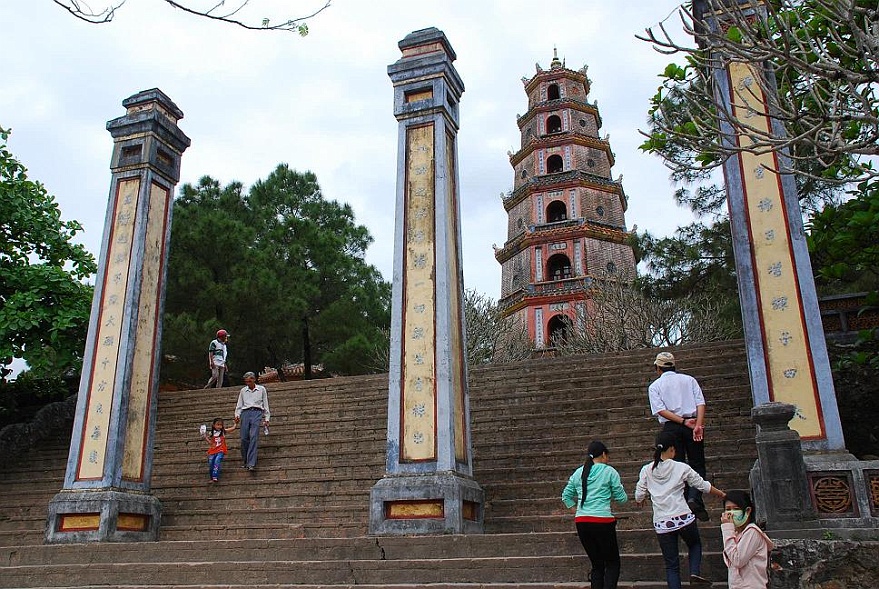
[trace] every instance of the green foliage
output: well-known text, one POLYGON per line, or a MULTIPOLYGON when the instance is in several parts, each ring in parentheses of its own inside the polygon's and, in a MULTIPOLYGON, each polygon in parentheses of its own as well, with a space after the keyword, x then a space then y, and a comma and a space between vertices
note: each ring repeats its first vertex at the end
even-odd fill
POLYGON ((389 323, 390 286, 383 281, 378 271, 363 260, 371 238, 366 228, 356 224, 351 206, 324 199, 314 173, 298 173, 282 163, 264 180, 257 181, 247 192, 235 181, 224 188, 208 176, 195 185, 185 185, 174 205, 166 307, 163 378, 197 384, 207 377, 207 346, 217 328, 230 330, 229 371, 234 374, 280 366, 286 362, 324 363, 326 370, 341 374, 356 374, 370 371, 372 344, 389 323))
POLYGON ((879 271, 879 178, 859 183, 856 190, 851 192, 851 199, 840 205, 830 205, 810 219, 808 243, 818 277, 829 282, 841 281, 851 283, 867 280, 873 283, 866 288, 875 289, 879 271))
POLYGON ((9 132, 0 128, 0 366, 6 366, 13 357, 23 358, 36 374, 60 374, 81 368, 93 288, 81 282, 96 271, 95 259, 81 246, 71 241, 82 228, 77 221, 63 221, 56 202, 43 185, 28 178, 26 169, 7 148, 9 132))
MULTIPOLYGON (((808 243, 817 282, 823 291, 833 293, 840 292, 867 291, 867 308, 874 311, 879 307, 879 177, 860 182, 851 194, 851 199, 840 205, 828 206, 820 213, 814 216, 809 223, 808 243)), ((850 365, 871 366, 879 371, 879 347, 877 343, 877 330, 864 330, 859 333, 855 348, 840 357, 840 366, 850 365)))
POLYGON ((783 0, 765 4, 766 18, 751 19, 745 7, 713 0, 705 8, 709 13, 717 9, 727 25, 717 32, 695 23, 699 47, 693 47, 690 39, 681 45, 667 36, 649 31, 645 39, 661 52, 684 56, 684 64, 670 63, 660 75, 661 85, 649 104, 650 129, 642 149, 662 156, 678 175, 696 177, 723 162, 726 157, 739 149, 727 138, 721 138, 721 117, 734 128, 731 132, 749 136, 742 149, 767 151, 788 148, 798 173, 805 173, 820 182, 865 176, 857 161, 875 153, 879 107, 876 80, 875 42, 876 0, 853 0, 844 4, 830 0, 783 0), (778 92, 770 98, 774 120, 786 127, 788 136, 796 139, 791 143, 773 133, 766 134, 749 124, 748 118, 728 115, 714 98, 711 78, 718 53, 731 61, 759 63, 772 73, 772 78, 757 81, 762 85, 773 78, 778 92))
POLYGON ((879 357, 879 340, 864 341, 854 346, 830 345, 828 350, 833 367, 833 377, 847 449, 859 458, 865 460, 879 458, 879 422, 876 418, 879 414, 879 363, 874 360, 879 357), (859 355, 864 361, 857 361, 859 355))
MULTIPOLYGON (((660 75, 661 83, 649 106, 649 129, 641 149, 662 158, 671 171, 671 180, 679 186, 674 195, 676 202, 689 208, 700 218, 700 222, 679 229, 673 237, 657 239, 647 234, 636 236, 636 249, 647 263, 648 274, 641 282, 650 296, 677 298, 706 289, 724 300, 723 313, 731 321, 739 321, 737 291, 729 225, 726 215, 726 192, 713 170, 731 153, 722 148, 718 124, 719 110, 711 83, 709 54, 698 47, 680 51, 684 62, 669 64, 660 75)), ((801 207, 808 216, 839 202, 842 190, 839 181, 861 175, 865 169, 844 151, 813 157, 815 146, 807 140, 787 146, 799 173, 795 176, 801 207)), ((806 23, 810 28, 809 39, 827 39, 831 36, 826 14, 822 14, 817 3, 810 0, 798 4, 798 10, 789 10, 791 3, 776 3, 767 21, 749 22, 748 28, 737 22, 713 42, 729 47, 764 46, 774 38, 783 43, 779 18, 793 27, 806 23)), ((781 102, 797 112, 815 111, 827 105, 818 101, 825 83, 828 97, 832 95, 830 82, 768 60, 767 64, 774 67, 781 102)), ((787 121, 789 135, 800 137, 810 122, 791 116, 787 121)), ((860 136, 863 129, 851 120, 846 131, 852 138, 860 136)))
POLYGON ((682 301, 696 292, 709 295, 715 300, 720 318, 732 325, 741 325, 738 301, 735 268, 729 222, 726 218, 710 224, 698 222, 679 228, 672 237, 657 238, 647 233, 635 234, 632 243, 636 258, 645 265, 646 271, 638 280, 639 286, 646 296, 653 298, 682 301))

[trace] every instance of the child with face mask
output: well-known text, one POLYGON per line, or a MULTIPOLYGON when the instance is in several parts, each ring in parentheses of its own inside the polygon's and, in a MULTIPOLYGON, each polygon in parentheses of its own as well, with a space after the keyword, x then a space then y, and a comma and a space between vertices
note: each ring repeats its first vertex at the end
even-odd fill
POLYGON ((739 490, 729 490, 726 495, 724 506, 725 510, 721 518, 721 530, 723 538, 723 556, 728 569, 728 585, 730 589, 765 589, 768 585, 768 561, 769 553, 774 546, 772 542, 754 522, 753 504, 747 492, 739 490))

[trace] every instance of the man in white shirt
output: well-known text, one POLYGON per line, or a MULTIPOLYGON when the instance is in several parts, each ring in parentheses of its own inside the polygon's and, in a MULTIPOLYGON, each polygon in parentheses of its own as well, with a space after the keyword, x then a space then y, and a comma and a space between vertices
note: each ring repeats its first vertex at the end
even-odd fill
POLYGON ((211 376, 204 388, 206 389, 215 386, 218 388, 222 387, 226 368, 227 348, 226 343, 228 336, 228 331, 221 329, 216 334, 217 338, 210 343, 208 353, 209 367, 211 370, 211 376))
POLYGON ((255 469, 257 461, 257 453, 260 431, 262 427, 267 427, 270 420, 270 411, 268 403, 267 391, 264 386, 256 384, 256 375, 252 372, 246 372, 244 376, 245 385, 240 391, 235 411, 235 423, 240 425, 241 453, 244 468, 251 471, 255 469))
MULTIPOLYGON (((686 462, 703 478, 707 477, 704 452, 704 430, 705 400, 701 389, 696 379, 691 376, 676 372, 674 356, 668 352, 659 352, 654 362, 654 367, 659 377, 649 385, 648 394, 652 413, 662 425, 664 432, 668 432, 674 436, 676 453, 675 460, 686 462)), ((709 516, 704 506, 701 492, 697 488, 687 487, 686 495, 688 505, 700 521, 707 521, 709 516)))

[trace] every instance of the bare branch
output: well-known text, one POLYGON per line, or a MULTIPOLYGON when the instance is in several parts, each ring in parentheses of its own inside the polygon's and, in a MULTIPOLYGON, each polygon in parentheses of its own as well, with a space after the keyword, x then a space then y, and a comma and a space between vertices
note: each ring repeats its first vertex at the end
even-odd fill
POLYGON ((655 297, 645 297, 634 285, 605 276, 596 280, 590 304, 576 306, 574 324, 565 335, 555 337, 551 343, 561 355, 607 352, 731 339, 739 335, 737 327, 722 320, 718 302, 706 294, 695 294, 679 300, 666 300, 655 297))
MULTIPOLYGON (((249 30, 272 31, 292 31, 304 36, 309 31, 306 22, 330 7, 332 0, 325 0, 322 6, 308 14, 296 17, 286 17, 273 24, 270 18, 264 18, 247 20, 238 16, 242 10, 250 5, 250 0, 238 0, 227 5, 226 0, 220 0, 207 10, 194 8, 189 3, 172 0, 162 0, 167 4, 189 14, 238 26, 249 30)), ((120 7, 125 4, 126 0, 118 0, 101 10, 93 9, 85 2, 81 0, 52 0, 58 5, 62 7, 75 17, 86 22, 94 24, 103 24, 111 21, 120 7)))
MULTIPOLYGON (((224 3, 220 3, 209 11, 202 11, 191 8, 182 3, 171 0, 163 0, 168 4, 185 12, 195 15, 239 26, 249 30, 293 31, 302 34, 304 22, 316 16, 331 6, 331 0, 327 0, 322 6, 310 14, 304 16, 286 20, 272 26, 269 19, 265 18, 258 25, 234 18, 236 14, 248 4, 250 0, 241 0, 236 8, 225 14, 213 14, 213 10, 224 3)), ((303 32, 308 32, 306 27, 303 32)))
POLYGON ((111 21, 115 15, 115 11, 124 4, 126 0, 121 0, 115 4, 111 4, 102 10, 98 11, 93 10, 87 3, 76 0, 67 0, 66 2, 61 0, 53 0, 55 4, 59 5, 75 17, 88 23, 93 24, 103 24, 111 21))
POLYGON ((739 3, 726 0, 706 0, 706 6, 724 26, 709 29, 687 5, 678 10, 688 42, 678 42, 662 22, 638 36, 663 54, 680 54, 686 58, 685 75, 665 80, 651 113, 651 131, 641 133, 649 139, 662 137, 684 148, 678 154, 660 151, 670 168, 698 173, 720 165, 728 158, 742 152, 760 154, 785 151, 794 168, 776 170, 780 173, 803 173, 797 162, 813 161, 829 165, 848 162, 847 179, 876 177, 879 170, 860 164, 879 154, 879 7, 875 3, 852 0, 782 0, 739 3), (735 108, 728 108, 708 90, 713 87, 713 71, 735 62, 752 64, 756 85, 745 89, 734 89, 732 99, 735 108), (756 111, 747 104, 764 95, 768 100, 768 117, 788 130, 785 136, 749 123, 751 117, 767 117, 767 113, 756 111), (766 11, 763 19, 754 19, 753 9, 766 11), (696 162, 691 153, 706 154, 696 162))

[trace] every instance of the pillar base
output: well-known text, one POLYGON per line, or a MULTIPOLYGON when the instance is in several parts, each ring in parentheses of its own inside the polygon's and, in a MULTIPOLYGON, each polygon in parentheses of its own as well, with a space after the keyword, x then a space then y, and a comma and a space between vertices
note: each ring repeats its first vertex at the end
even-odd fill
POLYGON ((475 481, 452 472, 412 475, 387 475, 373 486, 370 496, 370 515, 369 534, 374 535, 402 535, 407 534, 420 535, 443 534, 476 534, 483 533, 484 492, 475 481))
POLYGON ((124 491, 103 489, 92 491, 61 491, 49 502, 46 543, 125 542, 157 541, 161 517, 161 502, 155 496, 124 491))

